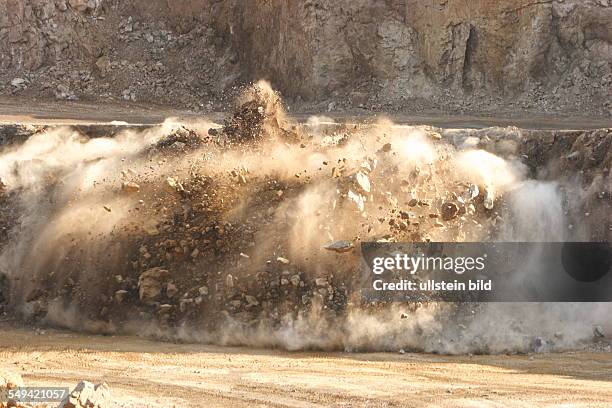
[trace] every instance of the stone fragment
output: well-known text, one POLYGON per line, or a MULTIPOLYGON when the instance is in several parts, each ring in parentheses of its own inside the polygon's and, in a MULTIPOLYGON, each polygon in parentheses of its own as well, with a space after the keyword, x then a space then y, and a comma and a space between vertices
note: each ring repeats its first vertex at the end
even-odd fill
POLYGON ((158 309, 158 312, 161 314, 169 314, 171 311, 173 307, 171 304, 161 304, 158 309))
POLYGON ((155 267, 143 272, 140 276, 138 282, 140 300, 144 303, 149 303, 158 300, 161 296, 163 283, 169 278, 170 272, 159 267, 155 267))
POLYGON ((229 288, 233 288, 234 286, 234 279, 232 275, 230 274, 229 273, 226 277, 225 282, 226 287, 229 288))
POLYGON ((485 189, 484 201, 483 206, 488 210, 492 210, 494 206, 495 199, 495 195, 493 191, 489 189, 487 189, 486 191, 485 189))
POLYGON ((353 250, 354 246, 352 242, 350 241, 344 240, 340 240, 328 244, 324 246, 324 250, 325 249, 336 252, 341 253, 347 252, 353 250))
POLYGON ((459 206, 456 204, 452 202, 447 202, 443 204, 441 209, 442 219, 446 221, 452 220, 452 219, 456 218, 459 212, 459 206))
POLYGON ((177 179, 172 177, 168 177, 166 181, 168 187, 171 192, 175 192, 182 193, 186 190, 185 189, 182 183, 177 180, 177 179))
POLYGON ((15 78, 11 81, 11 85, 14 87, 20 87, 24 86, 26 82, 25 79, 21 78, 15 78))
POLYGON ((95 385, 88 381, 81 381, 64 400, 59 405, 60 408, 105 408, 110 407, 113 403, 111 400, 111 393, 110 389, 106 383, 103 383, 95 385))
POLYGON ((290 279, 289 279, 292 285, 298 287, 301 281, 301 280, 299 275, 295 274, 290 277, 290 279))
POLYGON ((0 394, 1 396, 3 391, 9 390, 25 386, 22 377, 17 373, 11 372, 3 369, 0 373, 0 394))
POLYGON ((128 292, 129 291, 123 290, 117 290, 114 294, 114 298, 115 302, 119 304, 123 303, 127 296, 128 292))
POLYGON ((357 184, 360 188, 362 190, 368 194, 371 190, 371 184, 369 178, 365 173, 361 172, 357 172, 354 177, 357 184))
POLYGON ((99 0, 68 0, 68 2, 72 8, 80 12, 86 12, 95 9, 99 0))
POLYGON ((125 182, 123 183, 122 184, 122 191, 129 193, 135 193, 139 191, 140 189, 140 185, 134 182, 125 182))
POLYGON ((253 307, 259 305, 259 302, 254 296, 250 295, 245 295, 245 299, 247 303, 247 307, 253 307))
POLYGON ((365 199, 359 194, 353 192, 353 191, 349 190, 347 195, 349 199, 350 200, 354 203, 356 207, 359 212, 363 212, 365 208, 365 199))
POLYGON ((170 282, 166 284, 166 293, 167 297, 172 298, 176 297, 178 293, 178 289, 176 285, 174 283, 170 282))

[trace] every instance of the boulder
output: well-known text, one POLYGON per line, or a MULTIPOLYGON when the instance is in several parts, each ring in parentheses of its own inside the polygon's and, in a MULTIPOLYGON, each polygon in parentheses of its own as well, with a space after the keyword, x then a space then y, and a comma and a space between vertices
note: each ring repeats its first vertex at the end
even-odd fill
POLYGON ((111 406, 111 396, 110 389, 106 383, 103 383, 95 385, 93 383, 86 381, 81 381, 64 401, 60 405, 61 408, 103 408, 111 406))
POLYGON ((22 377, 18 374, 13 372, 3 371, 0 374, 0 392, 13 389, 25 386, 22 377))
POLYGON ((159 300, 162 293, 162 288, 165 282, 170 276, 169 271, 159 267, 155 267, 144 272, 140 275, 138 282, 140 302, 149 303, 159 300))

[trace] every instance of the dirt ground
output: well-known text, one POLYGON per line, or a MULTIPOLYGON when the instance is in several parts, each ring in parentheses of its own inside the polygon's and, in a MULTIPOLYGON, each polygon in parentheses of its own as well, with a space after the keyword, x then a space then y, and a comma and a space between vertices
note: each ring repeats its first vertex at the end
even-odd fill
POLYGON ((582 353, 482 356, 447 356, 420 354, 283 352, 248 348, 230 348, 202 345, 161 343, 132 337, 101 337, 51 330, 37 330, 17 328, 4 322, 0 327, 0 368, 21 372, 27 386, 72 386, 82 379, 108 383, 119 406, 166 407, 351 407, 561 407, 609 407, 612 403, 612 354, 582 353))
MULTIPOLYGON (((214 122, 222 122, 227 113, 217 112, 200 113, 188 110, 175 108, 166 108, 154 105, 124 102, 109 102, 102 105, 80 101, 57 101, 49 102, 27 98, 14 98, 0 99, 0 124, 41 124, 45 125, 102 124, 113 122, 125 122, 131 125, 153 125, 161 123, 170 118, 184 122, 207 120, 214 122)), ((437 112, 410 114, 376 114, 362 110, 338 110, 331 112, 289 112, 289 117, 300 122, 306 122, 310 116, 324 116, 339 122, 354 122, 375 121, 380 118, 388 118, 397 124, 408 125, 429 125, 444 128, 477 128, 514 126, 524 129, 546 129, 581 130, 607 128, 612 127, 612 119, 591 116, 534 114, 525 112, 511 114, 503 112, 493 115, 448 115, 437 112)))

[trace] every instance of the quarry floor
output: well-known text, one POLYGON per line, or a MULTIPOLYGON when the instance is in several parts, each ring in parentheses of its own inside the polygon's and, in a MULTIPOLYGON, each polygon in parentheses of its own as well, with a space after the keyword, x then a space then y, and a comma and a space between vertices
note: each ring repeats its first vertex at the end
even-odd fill
POLYGON ((20 372, 27 386, 73 386, 82 379, 109 383, 117 406, 132 407, 393 407, 610 407, 612 403, 612 353, 584 353, 478 356, 447 356, 423 354, 290 352, 157 342, 134 337, 85 335, 62 331, 25 329, 3 322, 0 326, 0 369, 20 372))
MULTIPOLYGON (((134 125, 152 125, 161 123, 168 118, 174 118, 186 122, 204 119, 220 123, 226 114, 222 112, 196 112, 150 105, 121 102, 103 104, 75 101, 44 101, 16 98, 0 99, 0 124, 30 124, 47 125, 70 124, 107 124, 111 122, 124 122, 134 125)), ((388 118, 398 124, 413 125, 430 125, 443 128, 481 128, 499 126, 514 126, 525 129, 586 130, 612 127, 612 117, 602 117, 555 115, 540 115, 518 112, 501 112, 495 116, 487 115, 480 116, 458 115, 449 115, 443 112, 420 113, 415 115, 401 114, 389 114, 364 110, 354 110, 352 111, 317 112, 289 112, 290 116, 300 122, 313 115, 329 117, 339 122, 364 121, 374 121, 380 118, 388 118)))

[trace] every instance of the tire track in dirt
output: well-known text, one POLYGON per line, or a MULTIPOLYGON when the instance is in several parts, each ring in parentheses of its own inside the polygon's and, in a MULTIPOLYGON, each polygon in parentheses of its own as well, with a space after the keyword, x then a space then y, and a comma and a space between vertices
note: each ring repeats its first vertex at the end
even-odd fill
POLYGON ((445 356, 414 354, 296 353, 187 344, 164 343, 123 336, 106 337, 81 335, 51 330, 42 335, 32 335, 31 330, 0 326, 3 332, 0 342, 0 368, 21 372, 27 385, 73 386, 81 379, 108 382, 120 406, 131 407, 198 407, 205 403, 209 407, 281 407, 304 408, 360 406, 377 407, 525 407, 570 404, 574 407, 604 408, 612 405, 612 353, 578 353, 505 356, 445 356))

